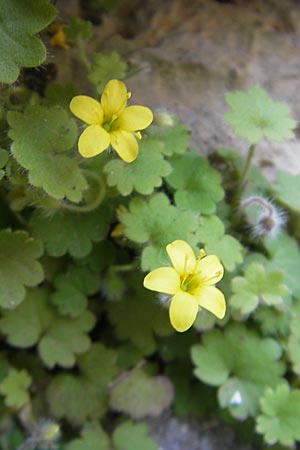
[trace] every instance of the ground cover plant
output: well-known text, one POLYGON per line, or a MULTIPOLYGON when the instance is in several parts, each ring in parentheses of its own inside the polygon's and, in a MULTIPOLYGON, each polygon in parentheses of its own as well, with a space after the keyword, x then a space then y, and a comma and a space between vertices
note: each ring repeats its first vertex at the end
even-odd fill
POLYGON ((219 148, 207 159, 189 145, 190 129, 170 112, 152 111, 145 105, 135 105, 134 94, 127 91, 126 81, 138 68, 132 69, 116 52, 95 54, 90 62, 83 47, 92 33, 91 24, 76 17, 67 24, 52 24, 57 14, 55 6, 47 0, 1 2, 0 45, 1 49, 0 176, 1 209, 0 220, 0 412, 0 447, 4 450, 54 449, 75 450, 157 450, 159 446, 149 434, 143 418, 160 415, 168 407, 178 416, 190 416, 202 420, 213 417, 230 423, 251 439, 258 447, 293 448, 299 440, 300 398, 300 305, 299 267, 300 207, 299 199, 300 177, 278 171, 276 183, 269 183, 252 163, 255 152, 259 152, 261 139, 280 142, 293 138, 298 123, 290 117, 288 106, 270 97, 261 87, 253 86, 247 90, 225 93, 228 110, 224 119, 237 135, 249 143, 248 157, 244 160, 237 149, 219 148), (42 90, 27 84, 24 68, 39 66, 46 61, 46 48, 38 33, 47 28, 52 33, 46 44, 77 48, 95 94, 92 98, 79 87, 48 82, 42 90))

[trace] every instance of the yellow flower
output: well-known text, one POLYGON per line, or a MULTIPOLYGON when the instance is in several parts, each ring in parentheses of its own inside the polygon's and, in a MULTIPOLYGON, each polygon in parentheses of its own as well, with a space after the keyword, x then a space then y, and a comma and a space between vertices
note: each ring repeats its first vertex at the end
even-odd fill
POLYGON ((51 31, 52 36, 49 41, 50 45, 63 48, 64 49, 68 49, 68 46, 66 40, 66 36, 64 30, 65 25, 57 24, 52 24, 50 28, 50 33, 51 31))
POLYGON ((82 156, 87 158, 95 156, 103 152, 111 145, 121 158, 126 162, 131 162, 135 160, 138 154, 138 144, 136 138, 141 138, 139 131, 148 127, 151 123, 153 119, 153 115, 150 109, 146 107, 135 105, 127 107, 127 100, 131 96, 123 82, 116 80, 110 80, 106 85, 101 96, 100 102, 88 96, 80 95, 73 98, 70 104, 70 109, 74 115, 85 122, 88 126, 81 135, 78 142, 79 151, 82 156))
POLYGON ((184 241, 180 240, 176 240, 165 247, 173 267, 162 267, 154 270, 147 275, 144 280, 144 285, 147 289, 172 295, 169 311, 170 321, 173 327, 179 332, 183 332, 190 328, 195 321, 199 308, 203 308, 211 312, 220 319, 224 317, 226 309, 225 299, 223 293, 214 286, 223 276, 224 270, 217 256, 213 255, 206 256, 205 251, 201 249, 197 259, 191 247, 184 241))

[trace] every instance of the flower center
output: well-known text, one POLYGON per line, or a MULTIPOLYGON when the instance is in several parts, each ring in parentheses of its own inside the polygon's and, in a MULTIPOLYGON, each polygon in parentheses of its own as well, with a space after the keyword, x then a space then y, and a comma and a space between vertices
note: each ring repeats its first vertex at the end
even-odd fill
POLYGON ((116 121, 118 118, 118 116, 114 114, 113 113, 112 117, 107 118, 102 124, 102 127, 109 133, 118 129, 118 126, 116 121))
POLYGON ((183 291, 193 295, 197 289, 198 289, 201 284, 201 277, 197 274, 191 273, 189 273, 182 276, 180 286, 183 291))

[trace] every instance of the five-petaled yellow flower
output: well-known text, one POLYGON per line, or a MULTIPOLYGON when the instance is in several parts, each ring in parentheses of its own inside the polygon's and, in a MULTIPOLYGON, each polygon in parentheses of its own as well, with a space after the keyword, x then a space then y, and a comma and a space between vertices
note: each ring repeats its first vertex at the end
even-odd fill
POLYGON ((82 95, 76 96, 71 100, 70 109, 74 115, 85 122, 88 126, 81 135, 78 142, 78 148, 81 155, 86 158, 92 157, 101 153, 111 145, 121 158, 126 162, 131 162, 135 160, 138 154, 138 144, 136 138, 141 138, 139 131, 148 127, 151 123, 153 119, 152 111, 148 108, 143 106, 135 105, 127 107, 127 101, 131 96, 123 82, 114 79, 107 83, 101 96, 100 102, 88 96, 82 95))
POLYGON ((179 240, 175 240, 171 244, 167 245, 166 250, 171 261, 173 267, 161 267, 150 272, 144 279, 144 285, 147 289, 172 295, 169 311, 170 320, 173 327, 179 332, 183 332, 190 328, 195 321, 199 308, 203 308, 211 312, 220 319, 224 317, 226 309, 226 305, 224 296, 222 292, 214 286, 223 277, 224 269, 217 256, 213 255, 206 256, 205 250, 201 250, 197 259, 191 247, 185 241, 179 240))

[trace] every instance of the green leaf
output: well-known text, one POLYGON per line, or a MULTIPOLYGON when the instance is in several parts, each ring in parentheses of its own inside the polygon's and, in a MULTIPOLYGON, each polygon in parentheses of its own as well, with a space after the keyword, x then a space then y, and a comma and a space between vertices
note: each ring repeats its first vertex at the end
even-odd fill
POLYGON ((65 210, 58 211, 49 218, 37 211, 32 214, 31 220, 31 224, 34 235, 38 236, 44 244, 49 255, 56 257, 69 253, 75 258, 81 258, 88 255, 92 249, 92 242, 98 242, 105 238, 107 232, 110 215, 107 208, 101 206, 97 210, 87 213, 77 213, 65 210))
POLYGON ((67 37, 67 40, 71 42, 75 42, 77 39, 82 40, 86 40, 90 38, 92 34, 92 22, 83 20, 78 17, 72 17, 70 22, 68 25, 64 26, 64 30, 67 37))
POLYGON ((11 128, 9 135, 14 141, 11 148, 13 155, 21 166, 29 171, 29 181, 33 186, 41 187, 51 196, 57 199, 61 199, 65 197, 74 202, 79 202, 82 198, 83 192, 88 186, 85 178, 82 174, 76 161, 72 159, 64 153, 74 146, 77 136, 77 129, 75 121, 68 117, 67 113, 59 107, 48 107, 37 105, 29 107, 24 113, 10 111, 7 116, 11 128))
POLYGON ((213 243, 217 242, 224 236, 225 228, 224 224, 220 218, 214 215, 209 216, 201 218, 201 223, 199 229, 199 233, 198 233, 200 241, 205 244, 213 243))
POLYGON ((299 299, 300 299, 300 285, 298 280, 300 263, 300 253, 299 248, 295 240, 291 237, 284 233, 281 233, 277 238, 266 241, 264 243, 272 259, 266 262, 266 268, 269 270, 279 270, 283 271, 285 278, 285 283, 293 295, 299 299))
POLYGON ((124 235, 134 242, 141 244, 150 243, 142 250, 141 265, 143 271, 151 270, 157 267, 170 264, 165 249, 166 245, 177 239, 183 239, 193 246, 197 246, 198 240, 195 234, 198 227, 198 215, 190 211, 182 211, 171 204, 167 196, 161 193, 152 195, 148 201, 138 198, 133 198, 129 205, 129 211, 120 214, 120 221, 124 226, 124 235))
POLYGON ((299 328, 300 310, 300 305, 297 299, 293 304, 291 309, 290 328, 290 334, 287 345, 288 355, 289 359, 292 364, 293 372, 298 375, 300 374, 300 332, 299 328))
POLYGON ((117 368, 116 363, 117 355, 115 351, 107 348, 98 343, 93 345, 89 351, 83 355, 77 358, 79 369, 79 375, 63 374, 58 375, 53 378, 47 392, 47 396, 51 413, 58 419, 65 418, 75 425, 83 424, 86 420, 90 419, 95 420, 101 417, 106 413, 108 401, 108 384, 113 380, 117 373, 117 368))
POLYGON ((1 381, 0 386, 0 393, 5 396, 5 404, 10 407, 20 408, 28 402, 29 398, 28 389, 32 381, 29 375, 26 370, 18 371, 14 369, 11 369, 6 377, 1 381))
POLYGON ((283 298, 287 295, 289 291, 284 283, 284 274, 280 271, 272 271, 267 273, 265 269, 261 264, 253 262, 247 266, 244 272, 244 277, 240 276, 234 277, 231 283, 233 295, 230 299, 230 304, 233 308, 238 310, 243 314, 250 314, 257 308, 260 303, 270 306, 279 305, 283 303, 283 298))
POLYGON ((89 349, 91 342, 86 333, 92 329, 95 323, 95 316, 89 311, 85 311, 79 316, 73 319, 69 318, 65 319, 57 316, 48 304, 48 294, 45 290, 39 289, 28 291, 26 298, 14 311, 3 312, 4 317, 0 319, 0 329, 3 334, 7 336, 7 340, 11 345, 22 348, 28 348, 38 343, 38 350, 41 358, 46 366, 52 368, 57 364, 63 367, 72 367, 75 362, 75 355, 84 353, 89 349))
POLYGON ((277 174, 277 183, 272 185, 272 190, 277 194, 276 197, 279 201, 289 208, 295 211, 300 212, 300 201, 299 196, 295 194, 300 191, 300 175, 293 175, 289 173, 280 170, 277 174))
POLYGON ((85 353, 91 347, 91 341, 89 337, 86 333, 90 331, 94 326, 96 320, 94 315, 89 311, 84 311, 81 315, 73 319, 67 318, 55 318, 41 339, 38 346, 40 356, 46 366, 52 368, 56 365, 67 368, 72 367, 75 363, 77 355, 85 353))
POLYGON ((216 208, 216 203, 220 201, 224 196, 224 192, 221 186, 221 175, 209 165, 207 158, 201 157, 193 151, 180 156, 172 157, 171 162, 173 169, 172 173, 166 178, 167 183, 175 190, 174 196, 176 205, 183 209, 187 209, 206 214, 210 214, 214 212, 216 208))
POLYGON ((155 295, 143 288, 142 279, 135 276, 131 282, 135 283, 134 289, 128 291, 121 300, 107 303, 107 307, 109 318, 114 327, 117 337, 122 340, 128 339, 139 349, 146 355, 154 352, 156 348, 155 335, 165 336, 172 333, 172 328, 169 322, 168 314, 167 310, 160 306, 155 300, 155 295))
POLYGON ((95 294, 99 288, 100 281, 98 274, 91 272, 88 268, 72 266, 66 273, 59 274, 54 280, 54 285, 56 289, 51 296, 50 300, 57 308, 57 309, 61 315, 68 315, 72 317, 80 316, 86 308, 88 300, 87 296, 95 294))
POLYGON ((211 242, 205 245, 205 250, 207 254, 214 254, 219 257, 224 266, 227 271, 233 271, 243 260, 243 255, 244 251, 243 247, 237 239, 230 235, 225 235, 219 240, 215 242, 211 242))
POLYGON ((300 390, 291 390, 286 382, 285 384, 281 384, 274 389, 267 389, 263 396, 260 400, 261 410, 262 413, 256 418, 256 431, 264 435, 264 439, 267 444, 272 445, 278 442, 284 446, 294 447, 296 441, 300 441, 300 430, 299 426, 300 414, 300 390))
POLYGON ((235 418, 242 420, 257 414, 259 399, 266 386, 275 386, 282 380, 281 376, 285 369, 283 363, 277 360, 281 357, 281 347, 275 340, 268 338, 261 338, 256 332, 249 330, 244 326, 239 324, 233 324, 225 329, 224 333, 218 330, 213 330, 209 333, 203 335, 203 344, 192 346, 192 359, 196 367, 194 374, 202 381, 213 386, 219 386, 218 397, 221 407, 227 407, 235 418))
POLYGON ((235 269, 237 265, 243 261, 243 246, 233 236, 224 234, 225 228, 224 224, 217 216, 211 215, 213 216, 202 217, 198 235, 201 243, 205 243, 205 251, 209 254, 214 254, 218 256, 225 267, 226 270, 231 271, 235 269))
POLYGON ((105 86, 109 80, 113 79, 117 79, 121 80, 125 78, 128 69, 127 64, 120 56, 115 50, 110 53, 95 53, 93 62, 90 68, 88 75, 89 80, 95 85, 98 94, 101 94, 105 86))
POLYGON ((121 375, 119 380, 115 381, 111 390, 110 403, 110 407, 116 411, 128 414, 135 419, 140 419, 147 416, 152 416, 157 417, 169 406, 172 401, 174 394, 172 385, 168 378, 164 376, 149 377, 143 370, 134 370, 121 375))
POLYGON ((0 148, 0 168, 6 167, 5 166, 9 159, 9 154, 7 150, 0 148))
POLYGON ((148 430, 144 424, 135 424, 129 421, 126 421, 120 425, 114 430, 112 438, 115 450, 158 450, 158 446, 153 439, 148 436, 148 430))
POLYGON ((81 433, 81 437, 73 440, 66 445, 65 450, 110 450, 111 448, 110 441, 106 433, 98 426, 93 426, 93 428, 86 426, 81 433))
MULTIPOLYGON (((186 149, 187 149, 191 133, 190 128, 186 125, 179 123, 178 124, 175 118, 175 123, 170 125, 162 126, 152 125, 148 130, 147 128, 148 139, 152 141, 155 145, 159 146, 160 150, 164 155, 169 156, 176 154, 180 154, 185 153, 186 149)), ((172 119, 174 123, 174 118, 172 118, 172 119)))
POLYGON ((0 52, 1 56, 0 71, 0 82, 10 84, 15 82, 18 78, 21 67, 32 67, 37 66, 43 63, 46 57, 46 49, 42 42, 34 35, 39 32, 49 24, 54 18, 56 14, 56 10, 49 0, 36 0, 33 2, 30 0, 11 0, 8 2, 5 0, 1 0, 0 5, 0 20, 1 24, 0 29, 0 52))
POLYGON ((289 328, 291 317, 291 312, 289 302, 285 301, 282 307, 276 308, 264 307, 260 307, 255 313, 253 317, 260 325, 261 330, 264 335, 272 335, 276 337, 281 336, 287 336, 289 333, 289 328))
POLYGON ((6 337, 7 342, 11 345, 16 347, 25 348, 31 347, 37 343, 44 330, 48 328, 53 316, 51 311, 47 306, 47 294, 45 290, 41 289, 28 290, 25 300, 13 311, 4 312, 3 316, 0 320, 0 330, 6 337))
POLYGON ((224 96, 232 111, 225 113, 225 120, 234 127, 234 131, 237 136, 246 139, 252 144, 256 144, 264 137, 271 141, 277 141, 281 142, 294 136, 292 130, 296 126, 296 122, 289 117, 289 111, 288 107, 285 103, 273 101, 263 89, 257 86, 253 86, 246 93, 240 91, 228 93, 224 96))
POLYGON ((25 286, 31 287, 37 285, 43 280, 44 276, 42 266, 37 260, 43 254, 43 248, 40 241, 29 237, 28 233, 24 231, 1 230, 0 233, 0 246, 1 250, 0 259, 0 307, 10 309, 14 308, 22 302, 25 296, 26 292, 25 286))
POLYGON ((121 159, 116 159, 108 162, 104 168, 104 171, 107 175, 107 182, 109 186, 116 186, 119 192, 124 196, 130 195, 134 190, 139 193, 146 195, 152 194, 155 188, 160 187, 162 183, 162 178, 167 176, 171 171, 172 169, 169 163, 165 161, 161 153, 156 148, 151 141, 143 140, 139 145, 140 149, 138 158, 130 164, 126 164, 121 159))
POLYGON ((45 96, 43 100, 46 105, 51 105, 53 106, 58 105, 66 109, 69 107, 70 102, 74 96, 81 94, 76 87, 72 84, 66 84, 52 83, 48 84, 45 90, 45 96))

